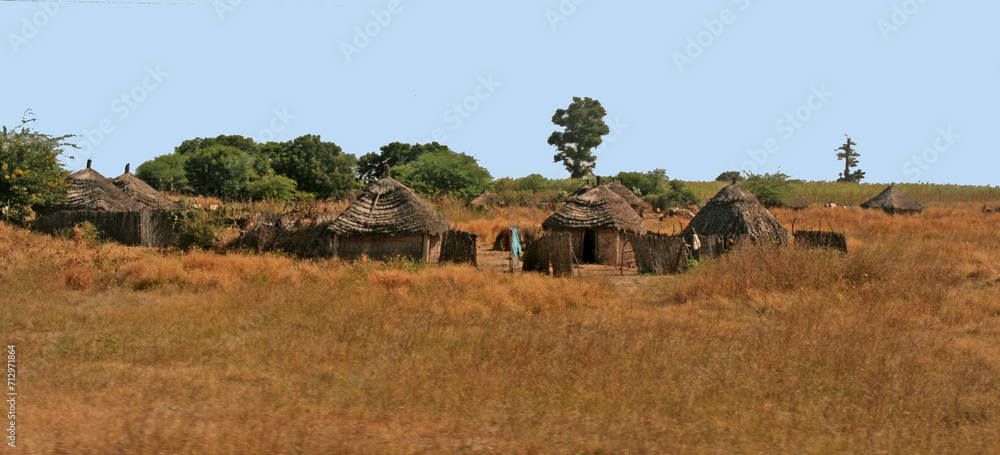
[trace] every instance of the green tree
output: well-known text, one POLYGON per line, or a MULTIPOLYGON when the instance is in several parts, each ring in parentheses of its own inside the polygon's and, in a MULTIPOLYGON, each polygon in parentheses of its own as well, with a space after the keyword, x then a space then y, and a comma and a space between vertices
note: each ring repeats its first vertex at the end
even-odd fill
POLYGON ((260 177, 255 168, 256 159, 247 152, 233 147, 220 145, 214 145, 194 151, 188 155, 184 164, 185 172, 189 182, 196 192, 210 196, 231 197, 247 196, 247 185, 260 177))
MULTIPOLYGON (((30 215, 30 207, 34 205, 53 205, 65 200, 68 186, 66 179, 68 174, 58 162, 58 157, 63 154, 63 148, 71 145, 64 142, 70 135, 55 137, 31 130, 28 125, 35 121, 26 117, 19 125, 9 131, 5 125, 0 132, 0 218, 22 221, 30 215)), ((30 111, 25 115, 31 115, 30 111)))
POLYGON ((154 188, 161 191, 177 191, 189 185, 184 168, 184 163, 188 155, 184 155, 176 153, 166 154, 140 164, 136 169, 136 176, 154 188))
POLYGON ((572 102, 567 109, 557 109, 551 120, 556 125, 564 128, 565 130, 553 132, 548 139, 548 144, 556 147, 558 152, 554 157, 554 162, 563 162, 566 168, 574 179, 582 178, 590 174, 596 165, 596 158, 591 151, 602 143, 602 137, 611 131, 603 120, 606 115, 606 111, 601 105, 599 101, 589 98, 574 97, 572 102))
POLYGON ((742 174, 738 171, 727 171, 720 174, 714 181, 721 182, 727 182, 725 183, 737 182, 743 179, 742 174))
POLYGON ((268 158, 275 173, 292 179, 297 185, 299 190, 315 194, 320 197, 331 197, 340 196, 344 192, 358 186, 354 177, 354 170, 357 160, 354 155, 343 153, 341 148, 332 142, 323 142, 319 135, 305 135, 288 142, 278 143, 272 142, 262 146, 261 151, 268 158))
POLYGON ((789 198, 791 180, 788 180, 790 176, 779 171, 773 174, 768 173, 762 174, 755 174, 745 170, 747 176, 747 178, 738 184, 752 193, 753 193, 762 204, 769 207, 781 206, 789 198))
POLYGON ((845 160, 845 169, 843 173, 839 174, 838 182, 859 183, 864 178, 865 172, 858 170, 852 172, 851 168, 857 167, 858 163, 857 159, 860 155, 852 147, 858 145, 852 141, 850 137, 845 134, 847 141, 835 151, 840 151, 837 155, 837 160, 845 160))
POLYGON ((456 153, 449 150, 440 150, 423 154, 415 160, 407 164, 394 168, 393 176, 419 193, 455 195, 464 198, 472 198, 483 192, 491 183, 492 177, 486 169, 478 165, 477 161, 474 157, 461 153, 456 153))

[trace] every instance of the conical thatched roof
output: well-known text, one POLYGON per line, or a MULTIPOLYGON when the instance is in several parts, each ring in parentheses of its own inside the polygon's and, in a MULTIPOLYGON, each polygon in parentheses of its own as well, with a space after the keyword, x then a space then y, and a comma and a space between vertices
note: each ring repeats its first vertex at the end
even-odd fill
POLYGON ((691 221, 684 232, 689 235, 693 229, 698 235, 716 235, 735 240, 744 239, 756 242, 768 241, 779 244, 790 243, 791 235, 768 211, 752 193, 737 185, 731 185, 724 188, 710 200, 706 204, 691 221))
POLYGON ((569 197, 578 196, 583 194, 587 192, 593 188, 593 186, 589 184, 585 184, 579 188, 566 197, 569 197))
POLYGON ((925 207, 920 203, 900 190, 894 185, 892 185, 878 195, 866 202, 861 204, 861 208, 880 209, 890 214, 901 213, 919 213, 923 211, 925 207))
POLYGON ((337 235, 352 236, 383 236, 421 234, 439 234, 451 228, 449 222, 431 206, 421 200, 407 187, 388 176, 374 183, 361 193, 353 203, 331 223, 328 229, 337 235))
POLYGON ((120 190, 105 177, 90 167, 91 163, 89 159, 86 169, 70 174, 67 179, 70 185, 66 201, 60 205, 43 208, 45 212, 78 210, 107 211, 138 211, 144 208, 141 204, 133 200, 120 190))
POLYGON ((785 207, 790 208, 796 210, 801 210, 807 208, 811 205, 811 202, 807 199, 801 196, 800 196, 785 205, 785 207))
POLYGON ((561 208, 543 222, 543 227, 559 229, 613 229, 640 234, 646 231, 643 221, 627 202, 620 196, 606 186, 597 186, 582 194, 566 198, 561 208))
POLYGON ((637 213, 641 210, 648 210, 651 206, 636 195, 633 191, 621 184, 613 181, 605 185, 606 186, 624 199, 637 213))
POLYGON ((129 168, 126 164, 125 173, 118 177, 112 180, 112 183, 128 196, 132 199, 150 208, 159 209, 171 209, 177 207, 177 203, 155 189, 137 177, 129 173, 129 168))

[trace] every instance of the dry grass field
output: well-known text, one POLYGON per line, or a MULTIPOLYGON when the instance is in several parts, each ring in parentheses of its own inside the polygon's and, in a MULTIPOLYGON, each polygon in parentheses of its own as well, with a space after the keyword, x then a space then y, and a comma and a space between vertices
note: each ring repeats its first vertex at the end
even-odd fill
MULTIPOLYGON (((750 248, 707 262, 680 276, 628 278, 587 276, 561 279, 460 266, 302 261, 280 256, 166 252, 42 236, 0 223, 0 343, 17 345, 20 377, 18 444, 22 453, 539 453, 1000 453, 1000 216, 980 214, 981 194, 938 194, 924 215, 895 217, 856 208, 774 212, 784 224, 803 229, 832 226, 848 236, 850 255, 794 248, 750 248)), ((546 213, 537 209, 500 209, 483 216, 449 207, 445 216, 490 239, 505 225, 538 225, 546 213)))

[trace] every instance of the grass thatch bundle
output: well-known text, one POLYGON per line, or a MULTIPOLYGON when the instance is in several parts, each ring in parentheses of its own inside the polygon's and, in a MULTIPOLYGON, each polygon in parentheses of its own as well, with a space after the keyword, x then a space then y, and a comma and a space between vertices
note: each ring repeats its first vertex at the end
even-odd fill
POLYGON ((861 204, 861 207, 869 209, 880 209, 890 214, 905 213, 921 213, 925 208, 922 204, 903 192, 894 185, 892 185, 882 192, 873 198, 861 204))
POLYGON ((636 236, 630 239, 632 246, 637 270, 639 274, 659 274, 680 273, 688 268, 688 250, 683 237, 664 234, 648 233, 641 236, 636 236))
POLYGON ((357 199, 329 225, 329 230, 338 235, 349 236, 384 236, 422 234, 440 234, 450 229, 450 223, 431 206, 418 198, 410 189, 389 176, 374 183, 358 195, 357 199))
POLYGON ((836 232, 816 231, 795 231, 794 234, 795 245, 810 248, 827 248, 836 250, 844 253, 848 253, 848 248, 846 238, 844 234, 836 232))
POLYGON ((621 184, 615 181, 605 184, 605 186, 620 196, 638 213, 643 213, 643 211, 651 209, 651 205, 637 196, 633 191, 621 184))
POLYGON ((627 202, 620 196, 606 186, 597 186, 582 194, 568 197, 560 208, 543 222, 543 228, 568 230, 581 229, 591 230, 602 229, 612 229, 637 234, 641 234, 646 231, 643 221, 627 202))
POLYGON ((125 173, 118 177, 114 178, 111 182, 124 193, 132 199, 150 208, 159 209, 172 209, 177 207, 177 203, 168 197, 156 190, 145 182, 129 172, 129 166, 126 164, 125 173))
POLYGON ((86 169, 70 174, 67 179, 70 185, 67 194, 67 200, 63 203, 55 206, 39 208, 41 212, 48 213, 59 211, 81 210, 100 211, 137 211, 147 208, 132 199, 102 175, 91 168, 91 161, 88 160, 86 169))
POLYGON ((780 223, 758 200, 752 193, 737 185, 730 185, 719 191, 691 221, 683 234, 690 235, 693 231, 700 235, 715 235, 736 241, 767 242, 785 244, 790 242, 792 236, 780 223))
POLYGON ((550 273, 554 276, 571 276, 574 271, 574 257, 572 245, 572 235, 565 232, 550 232, 545 233, 533 243, 526 246, 524 250, 522 271, 550 273))

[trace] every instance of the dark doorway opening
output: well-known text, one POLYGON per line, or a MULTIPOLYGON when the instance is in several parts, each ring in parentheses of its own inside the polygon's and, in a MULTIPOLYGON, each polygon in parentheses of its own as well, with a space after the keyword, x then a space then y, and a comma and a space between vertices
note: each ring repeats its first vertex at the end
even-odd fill
POLYGON ((589 264, 596 263, 597 243, 597 232, 594 230, 585 230, 583 240, 583 248, 581 262, 589 264))

